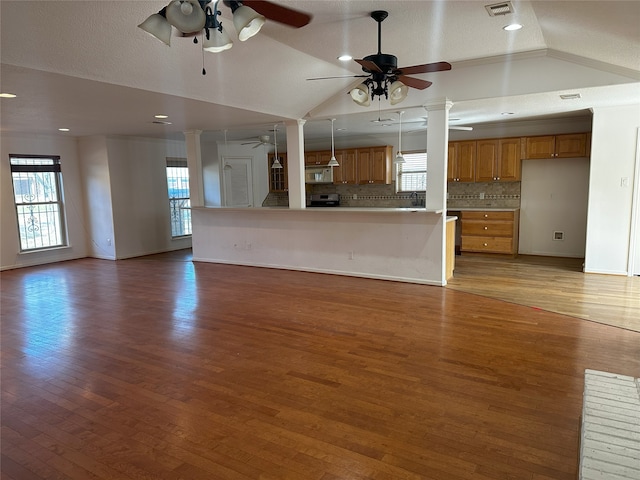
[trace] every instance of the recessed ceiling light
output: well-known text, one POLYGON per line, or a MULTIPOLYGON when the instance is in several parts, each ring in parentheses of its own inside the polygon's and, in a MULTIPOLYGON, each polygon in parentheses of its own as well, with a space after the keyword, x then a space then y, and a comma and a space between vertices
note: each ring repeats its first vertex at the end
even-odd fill
POLYGON ((153 117, 159 119, 164 119, 168 118, 168 115, 160 114, 158 114, 153 117))
POLYGON ((16 96, 15 94, 9 93, 0 93, 0 98, 15 98, 16 96))
POLYGON ((346 131, 346 128, 336 128, 336 131, 346 131))
POLYGON ((517 23, 512 23, 514 24, 510 24, 503 27, 504 30, 509 31, 515 31, 520 29, 524 27, 522 25, 517 23))
POLYGON ((352 56, 347 54, 344 54, 340 56, 339 55, 338 60, 346 62, 352 60, 353 57, 352 56))
POLYGON ((68 132, 71 130, 68 128, 59 128, 58 130, 62 132, 68 132))

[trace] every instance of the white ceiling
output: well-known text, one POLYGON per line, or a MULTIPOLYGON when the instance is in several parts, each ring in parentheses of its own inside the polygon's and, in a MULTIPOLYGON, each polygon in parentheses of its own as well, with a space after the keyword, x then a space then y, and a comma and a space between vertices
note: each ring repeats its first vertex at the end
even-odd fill
POLYGON ((239 43, 227 7, 220 3, 223 25, 234 39, 234 48, 217 54, 203 53, 189 38, 173 37, 170 48, 148 35, 136 26, 169 1, 22 1, 1 0, 0 90, 17 94, 16 99, 1 99, 1 131, 58 134, 58 127, 70 128, 68 135, 127 135, 181 138, 183 130, 202 129, 210 138, 223 139, 225 129, 230 141, 264 133, 277 122, 306 118, 305 136, 326 137, 329 118, 336 118, 337 135, 375 134, 380 125, 370 121, 380 118, 397 118, 397 110, 404 110, 403 122, 417 122, 427 115, 424 105, 448 99, 454 103, 449 115, 460 125, 478 125, 505 121, 504 112, 511 112, 510 121, 549 116, 577 116, 593 107, 640 103, 640 1, 512 1, 516 13, 506 16, 490 17, 484 7, 496 1, 316 0, 282 0, 277 3, 313 14, 311 24, 297 30, 269 20, 257 37, 239 43), (446 60, 452 64, 452 71, 414 76, 434 82, 426 91, 411 89, 404 103, 391 107, 385 99, 364 109, 352 102, 346 93, 358 78, 346 78, 308 81, 313 77, 356 75, 363 72, 355 62, 343 63, 336 58, 347 51, 356 59, 377 52, 377 25, 369 13, 378 9, 388 10, 389 16, 382 24, 382 52, 396 55, 400 67, 446 60), (167 113, 171 125, 153 124, 153 114, 167 113), (525 27, 517 32, 505 32, 501 26, 516 21, 525 27), (559 93, 581 93, 579 100, 560 100, 559 93), (202 76, 203 61, 208 74, 202 76))

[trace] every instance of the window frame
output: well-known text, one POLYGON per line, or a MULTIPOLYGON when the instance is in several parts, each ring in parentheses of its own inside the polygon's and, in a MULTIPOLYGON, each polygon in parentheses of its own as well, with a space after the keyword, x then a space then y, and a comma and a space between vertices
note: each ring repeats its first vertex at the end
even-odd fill
POLYGON ((170 228, 172 239, 178 239, 192 236, 192 227, 190 211, 190 188, 188 184, 189 180, 189 173, 187 159, 179 157, 166 157, 165 176, 167 183, 167 195, 169 202, 170 228), (172 197, 170 194, 170 178, 177 178, 169 176, 168 168, 185 168, 187 175, 187 181, 188 197, 172 197), (174 225, 181 225, 182 217, 181 211, 187 209, 189 210, 188 218, 189 222, 189 233, 174 234, 174 225), (178 205, 178 202, 183 202, 183 205, 178 205), (179 218, 176 220, 176 214, 179 218))
POLYGON ((421 191, 426 191, 428 168, 427 159, 428 159, 426 150, 415 150, 402 153, 405 158, 405 163, 400 163, 396 164, 396 170, 395 174, 396 184, 396 193, 401 193, 421 191), (425 165, 424 170, 418 170, 407 172, 403 172, 403 166, 407 164, 407 157, 412 155, 424 155, 425 161, 425 165), (407 189, 401 187, 404 187, 402 180, 402 174, 424 174, 424 180, 417 181, 424 183, 424 187, 407 189))
MULTIPOLYGON (((16 214, 16 222, 20 253, 26 253, 65 248, 69 246, 66 219, 61 161, 61 156, 55 155, 9 154, 9 159, 14 207, 16 214), (52 213, 56 216, 56 233, 57 243, 31 247, 27 246, 31 240, 27 237, 23 237, 23 226, 20 218, 25 215, 20 212, 22 206, 41 206, 45 205, 55 205, 55 212, 44 212, 45 214, 52 213), (20 201, 15 188, 16 180, 26 180, 15 176, 16 173, 52 173, 54 186, 52 190, 55 194, 55 200, 51 201, 20 201), (27 164, 14 163, 14 160, 50 160, 52 164, 27 164)), ((30 226, 24 226, 27 231, 30 226)), ((35 236, 31 241, 35 242, 35 236)), ((35 219, 32 214, 31 219, 35 219)))

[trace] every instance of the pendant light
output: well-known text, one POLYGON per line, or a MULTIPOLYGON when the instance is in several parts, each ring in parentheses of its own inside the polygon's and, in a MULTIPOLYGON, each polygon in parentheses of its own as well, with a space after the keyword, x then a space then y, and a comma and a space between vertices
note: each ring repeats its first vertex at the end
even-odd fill
POLYGON ((332 117, 331 122, 331 157, 329 163, 328 161, 328 166, 332 167, 339 166, 339 164, 335 156, 334 134, 334 123, 336 119, 332 117))
POLYGON ((400 111, 398 112, 399 116, 399 132, 398 151, 393 163, 398 164, 405 163, 405 160, 402 154, 401 142, 402 120, 402 116, 404 112, 405 111, 400 111))
POLYGON ((274 157, 275 159, 271 167, 273 169, 282 169, 283 167, 279 160, 278 154, 277 151, 277 125, 278 124, 274 125, 274 157))

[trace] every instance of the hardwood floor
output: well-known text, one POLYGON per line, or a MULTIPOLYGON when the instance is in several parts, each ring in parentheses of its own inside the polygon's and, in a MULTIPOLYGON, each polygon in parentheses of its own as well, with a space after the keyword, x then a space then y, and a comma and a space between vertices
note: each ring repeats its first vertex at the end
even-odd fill
POLYGON ((575 480, 577 472, 579 428, 585 368, 640 377, 640 333, 446 288, 299 272, 191 262, 184 252, 119 261, 89 259, 1 272, 2 409, 1 474, 2 480, 57 479, 210 479, 381 480, 414 479, 575 480))
POLYGON ((530 256, 519 256, 514 259, 509 257, 470 255, 456 256, 456 265, 454 276, 448 283, 448 288, 498 299, 636 331, 640 333, 640 277, 632 277, 583 273, 582 259, 530 256))

